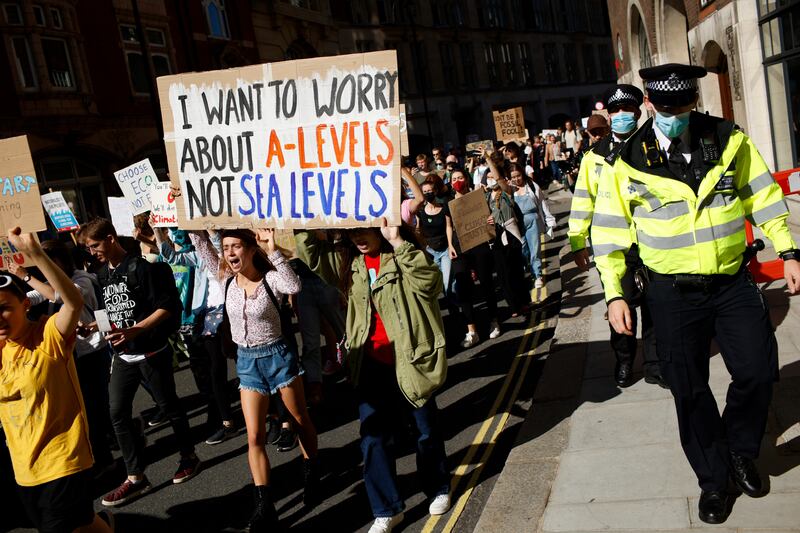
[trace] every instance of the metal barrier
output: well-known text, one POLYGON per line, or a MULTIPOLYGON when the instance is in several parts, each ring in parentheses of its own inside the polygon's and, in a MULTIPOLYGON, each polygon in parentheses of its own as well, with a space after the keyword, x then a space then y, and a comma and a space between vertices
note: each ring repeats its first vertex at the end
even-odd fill
MULTIPOLYGON (((779 258, 775 260, 764 262, 759 262, 757 257, 753 257, 750 261, 748 267, 757 283, 779 280, 784 278, 783 261, 779 258)), ((773 174, 774 179, 781 187, 785 196, 796 194, 800 194, 800 168, 777 172, 773 174)), ((746 239, 748 245, 754 241, 754 237, 752 225, 747 220, 745 225, 746 239)))

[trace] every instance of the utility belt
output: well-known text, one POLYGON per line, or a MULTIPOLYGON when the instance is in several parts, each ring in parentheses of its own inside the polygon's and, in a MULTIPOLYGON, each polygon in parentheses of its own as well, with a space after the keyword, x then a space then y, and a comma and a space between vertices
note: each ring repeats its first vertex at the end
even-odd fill
POLYGON ((662 274, 654 271, 646 267, 636 271, 635 276, 637 286, 641 284, 645 287, 649 281, 671 282, 674 287, 682 291, 692 291, 707 292, 712 289, 721 287, 727 285, 736 281, 746 269, 742 268, 734 274, 715 274, 711 275, 693 274, 662 274))

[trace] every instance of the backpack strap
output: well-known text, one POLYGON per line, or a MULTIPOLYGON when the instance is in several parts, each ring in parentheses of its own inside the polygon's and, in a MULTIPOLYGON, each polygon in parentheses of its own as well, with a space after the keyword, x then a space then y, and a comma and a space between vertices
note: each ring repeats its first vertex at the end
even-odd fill
POLYGON ((267 282, 265 276, 262 280, 262 283, 278 313, 280 314, 281 308, 275 295, 267 282))

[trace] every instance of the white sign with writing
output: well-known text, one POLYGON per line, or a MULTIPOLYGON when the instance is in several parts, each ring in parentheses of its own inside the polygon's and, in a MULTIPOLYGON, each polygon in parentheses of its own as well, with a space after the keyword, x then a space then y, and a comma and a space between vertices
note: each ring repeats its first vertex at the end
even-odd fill
POLYGON ((136 163, 118 171, 114 174, 117 181, 124 196, 130 203, 130 209, 133 214, 139 214, 151 210, 151 188, 153 183, 157 182, 157 176, 148 158, 136 163))
POLYGON ((177 210, 176 203, 171 191, 171 182, 155 182, 151 190, 151 198, 152 206, 150 218, 150 225, 153 227, 178 227, 177 210))

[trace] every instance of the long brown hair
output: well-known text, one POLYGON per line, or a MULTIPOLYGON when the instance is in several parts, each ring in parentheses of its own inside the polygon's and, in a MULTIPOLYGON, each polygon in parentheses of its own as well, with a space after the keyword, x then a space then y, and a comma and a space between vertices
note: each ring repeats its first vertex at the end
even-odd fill
MULTIPOLYGON (((276 269, 269 260, 266 251, 259 246, 256 235, 252 230, 246 229, 227 229, 222 231, 221 236, 221 241, 227 237, 239 239, 247 249, 254 248, 255 250, 253 257, 253 264, 257 271, 263 276, 269 271, 276 269)), ((223 259, 220 263, 220 270, 219 274, 220 278, 223 278, 229 273, 233 274, 226 260, 223 259)))

